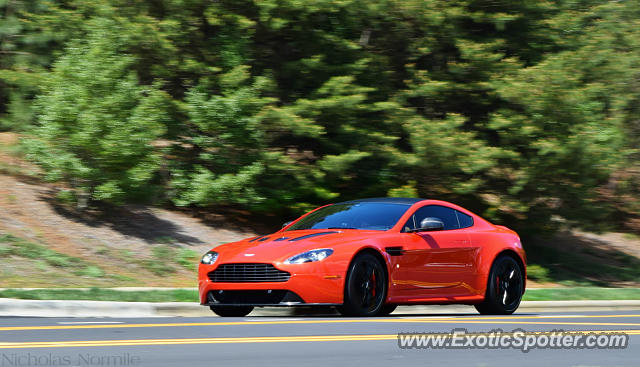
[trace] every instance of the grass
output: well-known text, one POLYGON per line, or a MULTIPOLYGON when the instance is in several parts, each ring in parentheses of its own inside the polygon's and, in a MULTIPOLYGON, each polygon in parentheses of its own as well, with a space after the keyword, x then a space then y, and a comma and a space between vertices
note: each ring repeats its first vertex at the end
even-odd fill
POLYGON ((13 194, 8 194, 6 197, 8 203, 13 204, 17 203, 17 197, 13 194))
POLYGON ((16 165, 8 164, 4 162, 0 162, 0 173, 9 175, 14 176, 16 176, 27 175, 22 167, 16 165))
POLYGON ((177 255, 176 262, 186 269, 191 270, 197 270, 198 262, 198 258, 200 257, 200 253, 188 248, 184 248, 179 250, 177 255))
POLYGON ((640 259, 624 253, 615 251, 604 253, 585 246, 579 250, 568 251, 556 247, 542 246, 530 246, 527 250, 529 264, 527 268, 529 277, 534 280, 544 282, 551 282, 571 287, 582 286, 606 287, 626 282, 637 282, 640 277, 640 259))
MULTIPOLYGON (((35 169, 31 166, 27 167, 16 164, 10 163, 4 162, 0 162, 0 173, 9 175, 14 176, 21 176, 26 177, 37 178, 38 176, 37 172, 33 170, 35 169)), ((11 156, 22 159, 25 153, 23 148, 21 144, 17 143, 11 144, 0 144, 0 153, 5 153, 11 156)))
POLYGON ((96 266, 91 265, 86 267, 79 272, 80 275, 83 275, 92 277, 99 278, 104 276, 104 272, 100 268, 96 266))
MULTIPOLYGON (((34 299, 39 300, 91 300, 137 302, 198 302, 198 295, 196 290, 185 290, 181 289, 169 290, 125 291, 102 288, 93 288, 86 290, 51 288, 39 290, 26 290, 14 289, 0 290, 0 298, 34 299)), ((549 301, 572 300, 640 300, 640 288, 611 288, 589 287, 578 287, 574 288, 551 288, 526 290, 524 301, 549 301)))
POLYGON ((16 140, 17 141, 6 144, 0 145, 0 152, 2 152, 10 155, 16 157, 23 157, 25 154, 25 147, 16 140))
POLYGON ((546 268, 540 265, 534 264, 535 265, 531 265, 527 266, 527 277, 530 279, 541 282, 550 282, 551 280, 549 276, 550 271, 546 268))
POLYGON ((86 290, 49 288, 51 289, 33 290, 26 290, 14 289, 0 290, 0 298, 30 299, 39 300, 87 300, 110 301, 139 302, 198 302, 198 295, 196 290, 161 290, 139 291, 121 291, 104 288, 93 288, 86 290))
POLYGON ((172 266, 170 264, 173 260, 175 256, 175 250, 167 246, 162 245, 152 248, 152 258, 147 260, 141 260, 140 265, 147 270, 157 275, 161 276, 174 273, 176 272, 176 269, 172 266))
POLYGON ((583 300, 640 300, 640 288, 613 288, 591 287, 573 287, 571 288, 543 288, 527 290, 524 296, 523 300, 528 301, 583 300))
POLYGON ((164 275, 174 273, 176 272, 176 268, 171 264, 176 264, 188 270, 193 271, 197 270, 197 261, 200 255, 199 253, 191 249, 185 248, 177 249, 164 245, 157 245, 152 248, 152 259, 139 261, 141 266, 151 272, 157 275, 164 275))
POLYGON ((52 250, 42 245, 20 238, 8 234, 0 235, 0 257, 14 256, 37 260, 41 268, 45 264, 64 269, 73 269, 72 272, 77 275, 93 277, 101 277, 105 275, 102 269, 79 258, 71 256, 52 250))
POLYGON ((68 190, 62 190, 56 193, 56 199, 59 203, 70 206, 73 206, 77 204, 77 199, 75 195, 72 191, 68 190))

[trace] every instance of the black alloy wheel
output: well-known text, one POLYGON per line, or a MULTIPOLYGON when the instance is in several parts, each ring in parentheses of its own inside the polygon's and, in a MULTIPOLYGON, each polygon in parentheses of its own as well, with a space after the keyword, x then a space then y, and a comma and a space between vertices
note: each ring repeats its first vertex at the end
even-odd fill
POLYGON ((503 315, 512 314, 518 307, 522 298, 524 287, 524 281, 522 269, 519 264, 512 256, 502 255, 495 260, 491 269, 484 301, 474 307, 482 314, 492 314, 503 315))
POLYGON ((397 307, 397 305, 395 304, 385 304, 377 315, 378 316, 386 316, 392 313, 397 307))
POLYGON ((340 313, 346 316, 375 316, 382 312, 387 295, 388 285, 386 273, 382 263, 373 255, 369 253, 364 253, 356 256, 350 265, 345 283, 344 304, 338 308, 340 313))

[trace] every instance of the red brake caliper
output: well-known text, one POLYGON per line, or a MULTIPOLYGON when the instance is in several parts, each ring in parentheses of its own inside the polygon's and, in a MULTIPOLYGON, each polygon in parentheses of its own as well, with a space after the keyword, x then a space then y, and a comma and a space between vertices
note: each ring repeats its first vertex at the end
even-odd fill
POLYGON ((371 280, 372 288, 372 297, 375 298, 376 294, 376 283, 375 272, 372 272, 371 280))

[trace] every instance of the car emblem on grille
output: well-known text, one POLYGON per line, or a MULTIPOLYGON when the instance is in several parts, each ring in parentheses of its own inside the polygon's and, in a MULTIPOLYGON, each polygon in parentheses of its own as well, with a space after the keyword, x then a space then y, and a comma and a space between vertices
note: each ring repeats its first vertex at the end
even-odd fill
POLYGON ((253 256, 256 254, 251 253, 247 253, 243 255, 246 256, 250 256, 248 257, 253 256))

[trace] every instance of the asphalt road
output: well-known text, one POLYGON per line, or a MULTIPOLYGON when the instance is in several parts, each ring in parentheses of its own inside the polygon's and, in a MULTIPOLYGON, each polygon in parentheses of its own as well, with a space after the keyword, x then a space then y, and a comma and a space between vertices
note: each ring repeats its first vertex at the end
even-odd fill
POLYGON ((404 315, 395 313, 385 318, 344 318, 337 316, 220 318, 216 317, 186 318, 30 318, 0 317, 0 366, 280 366, 398 366, 402 365, 457 366, 638 366, 640 358, 640 311, 612 311, 608 312, 536 313, 486 317, 475 314, 404 315), (408 332, 431 333, 446 333, 459 328, 464 328, 478 335, 498 328, 508 332, 518 329, 530 331, 570 330, 595 332, 600 336, 606 331, 625 331, 630 337, 627 349, 535 349, 525 353, 518 349, 400 349, 396 334, 408 332))

